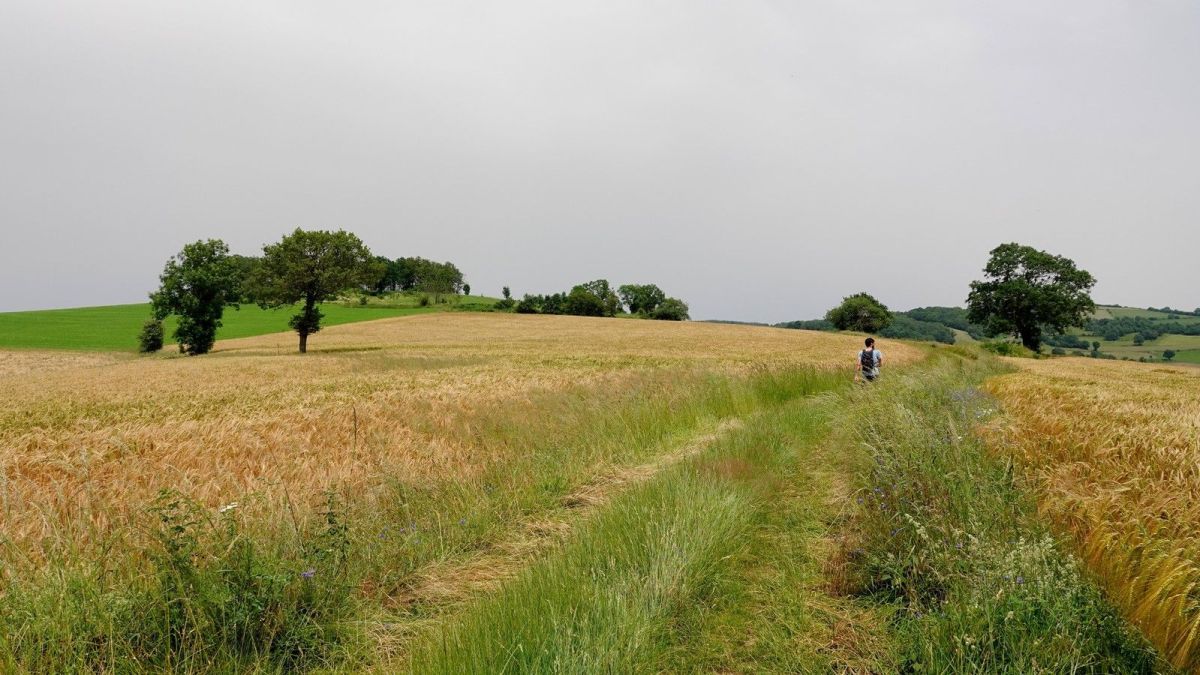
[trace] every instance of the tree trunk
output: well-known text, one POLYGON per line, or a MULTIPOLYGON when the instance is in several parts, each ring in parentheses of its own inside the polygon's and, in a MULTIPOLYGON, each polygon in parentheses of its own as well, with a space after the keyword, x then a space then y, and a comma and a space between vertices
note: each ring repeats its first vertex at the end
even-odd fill
POLYGON ((1020 338, 1023 345, 1027 348, 1036 353, 1040 351, 1041 342, 1040 337, 1040 330, 1026 329, 1019 332, 1020 338))
POLYGON ((297 327, 299 336, 299 351, 302 355, 307 352, 307 340, 310 333, 312 324, 311 321, 315 303, 315 297, 310 293, 306 298, 301 321, 297 327))

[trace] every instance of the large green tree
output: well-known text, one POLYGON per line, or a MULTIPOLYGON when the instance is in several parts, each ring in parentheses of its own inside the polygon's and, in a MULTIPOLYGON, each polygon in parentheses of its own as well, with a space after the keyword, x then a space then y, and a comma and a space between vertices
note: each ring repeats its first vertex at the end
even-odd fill
POLYGON ((826 315, 826 320, 833 324, 838 330, 849 330, 867 333, 876 333, 891 324, 893 318, 888 308, 868 293, 864 292, 845 297, 840 305, 828 311, 826 315))
POLYGON ((678 298, 667 297, 655 307, 655 308, 648 316, 653 319, 660 320, 683 321, 689 320, 689 308, 687 304, 678 298))
POLYGON ((577 285, 567 294, 565 310, 567 314, 586 316, 615 316, 621 309, 621 301, 606 279, 598 279, 577 285))
POLYGON ((301 305, 300 312, 291 318, 289 324, 299 334, 299 352, 306 353, 308 336, 319 331, 322 316, 318 304, 334 299, 344 292, 372 286, 382 275, 381 264, 375 260, 368 248, 356 235, 343 231, 306 231, 298 228, 279 242, 264 247, 262 260, 253 283, 255 296, 259 304, 265 308, 301 305))
POLYGON ((1028 349, 1039 351, 1045 331, 1061 333, 1072 327, 1082 326, 1095 307, 1089 292, 1095 283, 1094 277, 1067 258, 1015 243, 1005 243, 993 249, 984 270, 985 280, 971 282, 967 301, 968 319, 973 323, 982 324, 989 335, 1014 335, 1028 349))
POLYGON ((667 298, 666 294, 655 284, 627 284, 619 287, 618 292, 620 299, 631 314, 647 315, 653 313, 667 298))
POLYGON ((402 267, 399 260, 394 260, 381 256, 376 256, 375 259, 377 267, 380 273, 379 276, 372 285, 372 290, 377 294, 381 294, 388 291, 400 290, 402 267))
POLYGON ((435 302, 440 302, 443 295, 457 295, 462 289, 464 282, 463 274, 454 264, 449 262, 440 263, 419 259, 420 263, 417 268, 416 277, 416 289, 433 297, 435 302))
POLYGON ((221 240, 211 239, 188 244, 175 256, 168 260, 160 277, 160 289, 149 297, 156 320, 160 321, 172 314, 179 318, 174 335, 181 352, 191 355, 204 354, 211 350, 226 306, 235 304, 239 297, 239 267, 230 255, 228 246, 221 240))

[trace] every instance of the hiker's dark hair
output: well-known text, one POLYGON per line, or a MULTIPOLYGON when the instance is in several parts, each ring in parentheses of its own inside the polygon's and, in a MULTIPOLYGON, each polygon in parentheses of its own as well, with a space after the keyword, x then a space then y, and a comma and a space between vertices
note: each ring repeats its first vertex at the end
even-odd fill
POLYGON ((875 342, 874 338, 870 337, 867 337, 864 342, 865 346, 869 347, 873 346, 875 342))

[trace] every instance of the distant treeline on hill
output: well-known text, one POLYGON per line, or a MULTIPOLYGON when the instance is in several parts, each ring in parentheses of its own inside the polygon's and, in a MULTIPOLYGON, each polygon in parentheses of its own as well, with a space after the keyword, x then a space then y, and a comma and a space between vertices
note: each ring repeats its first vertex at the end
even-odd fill
MULTIPOLYGON (((379 295, 387 292, 408 291, 424 293, 434 296, 453 295, 470 292, 470 285, 466 283, 462 272, 451 262, 437 262, 418 257, 402 257, 393 259, 377 255, 364 273, 370 280, 361 286, 360 291, 379 295)), ((231 254, 227 258, 235 270, 239 300, 243 304, 255 304, 253 278, 262 263, 262 257, 231 254)))
MULTIPOLYGON (((954 307, 924 307, 902 312, 894 313, 890 323, 879 331, 880 336, 895 339, 906 339, 954 344, 955 340, 954 330, 962 330, 975 339, 984 339, 984 327, 968 322, 966 309, 954 307)), ((793 321, 777 324, 777 327, 808 330, 833 331, 838 330, 831 321, 825 319, 793 321)))
MULTIPOLYGON (((1120 340, 1124 335, 1135 334, 1135 339, 1139 336, 1146 341, 1154 340, 1165 334, 1200 335, 1200 320, 1184 320, 1182 316, 1196 316, 1191 313, 1184 313, 1172 311, 1168 317, 1126 317, 1094 319, 1086 323, 1085 330, 1088 334, 1102 336, 1105 341, 1120 340)), ((1059 345, 1066 347, 1073 345, 1059 345)))
POLYGON ((468 295, 471 287, 465 283, 463 273, 451 262, 438 263, 419 257, 403 257, 392 259, 382 256, 375 257, 380 273, 378 278, 372 286, 372 290, 377 293, 392 291, 422 291, 434 294, 457 294, 465 291, 468 295))
POLYGON ((543 295, 525 294, 521 300, 514 303, 507 288, 503 289, 505 297, 500 308, 515 307, 516 313, 610 317, 627 312, 631 315, 651 319, 681 321, 689 319, 689 308, 682 300, 668 296, 655 284, 625 284, 614 290, 606 279, 599 279, 574 286, 570 291, 543 295))

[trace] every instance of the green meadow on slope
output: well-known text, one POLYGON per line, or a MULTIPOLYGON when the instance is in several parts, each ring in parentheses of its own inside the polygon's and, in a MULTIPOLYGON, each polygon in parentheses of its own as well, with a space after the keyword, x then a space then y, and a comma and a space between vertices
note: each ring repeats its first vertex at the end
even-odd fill
MULTIPOLYGON (((0 348, 37 349, 58 349, 96 351, 136 351, 138 334, 144 322, 152 317, 149 303, 0 313, 0 348)), ((496 299, 477 296, 459 297, 456 303, 421 307, 417 296, 395 295, 384 299, 370 298, 366 306, 355 303, 330 303, 320 306, 325 316, 321 325, 328 326, 445 310, 480 311, 490 309, 496 299)), ((265 310, 255 305, 243 305, 239 309, 227 308, 217 339, 232 339, 288 331, 288 321, 292 311, 288 309, 265 310)), ((165 323, 168 342, 174 327, 174 317, 169 317, 165 323)))

